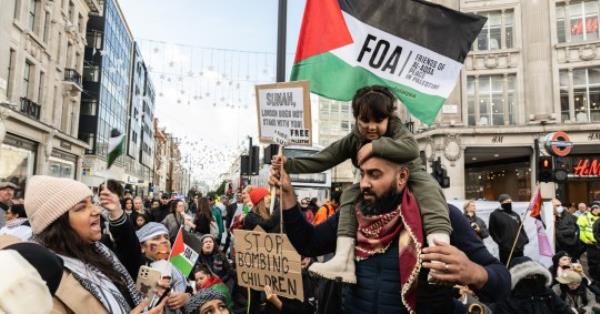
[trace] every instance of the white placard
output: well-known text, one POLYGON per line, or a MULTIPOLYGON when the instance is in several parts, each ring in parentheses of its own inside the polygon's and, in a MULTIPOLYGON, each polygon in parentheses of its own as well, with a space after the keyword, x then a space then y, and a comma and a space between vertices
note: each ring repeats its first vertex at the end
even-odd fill
POLYGON ((307 81, 298 81, 261 85, 257 85, 256 90, 258 118, 259 136, 261 142, 270 143, 276 142, 275 137, 275 132, 278 131, 287 134, 287 143, 293 145, 312 145, 311 135, 312 131, 311 119, 309 90, 307 81))

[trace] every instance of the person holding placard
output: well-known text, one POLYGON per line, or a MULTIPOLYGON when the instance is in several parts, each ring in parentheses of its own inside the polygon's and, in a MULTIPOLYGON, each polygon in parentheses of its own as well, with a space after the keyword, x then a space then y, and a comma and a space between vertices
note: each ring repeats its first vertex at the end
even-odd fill
MULTIPOLYGON (((349 158, 357 168, 370 156, 386 157, 398 163, 404 163, 407 159, 411 174, 408 184, 414 192, 419 208, 428 245, 435 246, 434 240, 443 243, 449 243, 449 236, 451 229, 445 198, 439 185, 426 171, 420 161, 418 146, 413 136, 403 127, 399 118, 394 114, 396 98, 385 86, 369 86, 357 91, 352 102, 353 114, 356 120, 356 125, 350 134, 328 146, 320 152, 311 156, 286 159, 284 169, 289 173, 318 173, 333 167, 349 158)), ((335 257, 326 263, 314 263, 309 270, 325 278, 332 279, 340 278, 346 283, 356 283, 354 272, 355 241, 357 225, 356 214, 352 205, 359 197, 361 193, 357 183, 343 191, 341 198, 340 220, 335 257)), ((274 162, 280 157, 275 157, 274 162)))
MULTIPOLYGON (((343 308, 345 313, 456 313, 463 305, 454 300, 451 286, 427 284, 427 269, 434 280, 450 284, 468 286, 485 302, 499 301, 510 292, 510 277, 506 268, 492 256, 458 209, 447 204, 452 224, 451 244, 438 243, 435 247, 423 247, 424 237, 421 220, 416 205, 415 197, 407 184, 410 174, 407 164, 398 164, 380 157, 369 157, 361 166, 361 198, 355 203, 359 224, 357 231, 357 256, 356 271, 357 283, 343 290, 343 308)), ((333 252, 336 245, 335 239, 340 222, 340 212, 316 227, 306 222, 299 208, 288 174, 280 168, 281 163, 273 163, 268 183, 281 189, 284 226, 286 233, 294 247, 303 256, 317 256, 333 252)))

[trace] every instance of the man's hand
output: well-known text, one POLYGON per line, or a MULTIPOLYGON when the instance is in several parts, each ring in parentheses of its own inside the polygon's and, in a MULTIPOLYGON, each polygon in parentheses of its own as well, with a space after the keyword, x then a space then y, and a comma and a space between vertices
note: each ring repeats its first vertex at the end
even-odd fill
POLYGON ((120 218, 123 214, 123 210, 122 210, 118 194, 112 193, 104 184, 104 186, 100 193, 100 204, 103 208, 107 209, 110 213, 110 219, 113 220, 120 218))
POLYGON ((461 251, 455 247, 442 242, 435 241, 436 246, 423 249, 424 254, 422 255, 423 267, 430 269, 431 276, 433 280, 444 282, 474 287, 476 289, 480 289, 487 283, 488 277, 487 271, 481 266, 473 262, 461 251))
POLYGON ((181 293, 171 292, 168 298, 167 303, 169 309, 174 310, 179 308, 183 306, 187 303, 190 298, 190 295, 186 293, 182 292, 181 293))
POLYGON ((373 148, 372 143, 367 143, 361 147, 356 156, 357 162, 359 166, 370 157, 372 156, 373 152, 373 148))
POLYGON ((282 200, 282 204, 283 210, 290 209, 296 206, 297 202, 291 182, 289 176, 282 166, 282 156, 276 156, 276 158, 273 158, 272 163, 270 170, 268 182, 270 186, 274 186, 281 189, 283 195, 282 200))

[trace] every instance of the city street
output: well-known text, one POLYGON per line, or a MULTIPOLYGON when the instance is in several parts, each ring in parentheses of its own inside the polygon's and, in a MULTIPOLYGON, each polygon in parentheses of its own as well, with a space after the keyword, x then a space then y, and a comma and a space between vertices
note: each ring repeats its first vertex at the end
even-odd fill
POLYGON ((265 0, 261 1, 151 0, 0 0, 0 175, 0 313, 10 313, 600 313, 600 155, 600 2, 596 0, 537 1, 529 0, 265 0))

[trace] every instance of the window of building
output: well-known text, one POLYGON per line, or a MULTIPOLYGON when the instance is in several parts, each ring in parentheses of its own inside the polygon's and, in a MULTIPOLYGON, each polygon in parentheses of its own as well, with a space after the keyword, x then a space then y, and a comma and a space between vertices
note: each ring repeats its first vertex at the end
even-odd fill
POLYGON ((50 13, 46 11, 44 19, 43 38, 42 37, 43 41, 47 43, 48 42, 48 38, 50 25, 50 13))
POLYGON ((85 81, 99 82, 99 78, 100 74, 99 71, 99 67, 96 65, 88 65, 84 66, 83 76, 85 81))
POLYGON ((592 67, 588 68, 580 68, 569 70, 561 70, 559 73, 561 106, 561 117, 563 121, 568 120, 575 122, 579 122, 583 123, 600 121, 600 67, 592 67))
POLYGON ((16 20, 19 20, 21 9, 21 0, 15 0, 14 10, 13 14, 13 18, 16 20))
POLYGON ((74 14, 75 10, 74 3, 71 1, 69 1, 68 12, 68 18, 71 23, 74 24, 74 14))
POLYGON ((81 114, 84 115, 94 116, 96 115, 97 107, 97 100, 95 99, 84 99, 83 101, 82 99, 81 110, 81 114))
POLYGON ((14 73, 13 73, 15 58, 15 50, 11 49, 9 49, 9 54, 8 71, 6 93, 8 99, 10 99, 12 95, 12 84, 14 73))
POLYGON ((29 4, 28 19, 28 26, 30 31, 34 32, 35 30, 35 24, 36 20, 37 8, 38 1, 36 0, 30 0, 29 4))
POLYGON ((487 21, 474 43, 474 50, 485 51, 513 48, 514 36, 513 17, 514 13, 513 10, 501 11, 479 12, 477 14, 487 17, 487 21))
POLYGON ((45 73, 42 71, 40 71, 39 77, 38 96, 38 103, 41 105, 43 105, 44 99, 45 77, 45 73))
POLYGON ((78 14, 77 28, 80 33, 82 33, 84 32, 84 28, 83 17, 81 14, 78 14))
POLYGON ((31 73, 33 66, 29 61, 26 61, 24 69, 23 81, 22 92, 22 97, 29 98, 30 88, 30 81, 31 73))
POLYGON ((101 32, 93 31, 88 31, 86 34, 86 39, 88 43, 89 46, 96 49, 101 49, 102 47, 102 34, 101 32))
POLYGON ((518 105, 516 87, 516 78, 515 74, 503 74, 498 75, 467 76, 466 92, 467 100, 467 119, 468 125, 488 126, 501 125, 512 125, 517 124, 518 113, 517 108, 518 105))
POLYGON ((587 0, 583 1, 572 1, 568 3, 557 3, 556 6, 557 39, 559 43, 570 42, 577 42, 595 40, 599 39, 599 29, 598 24, 599 14, 598 1, 594 0, 587 0))
POLYGON ((56 42, 56 60, 60 63, 61 56, 62 36, 62 32, 59 31, 58 34, 56 42))

